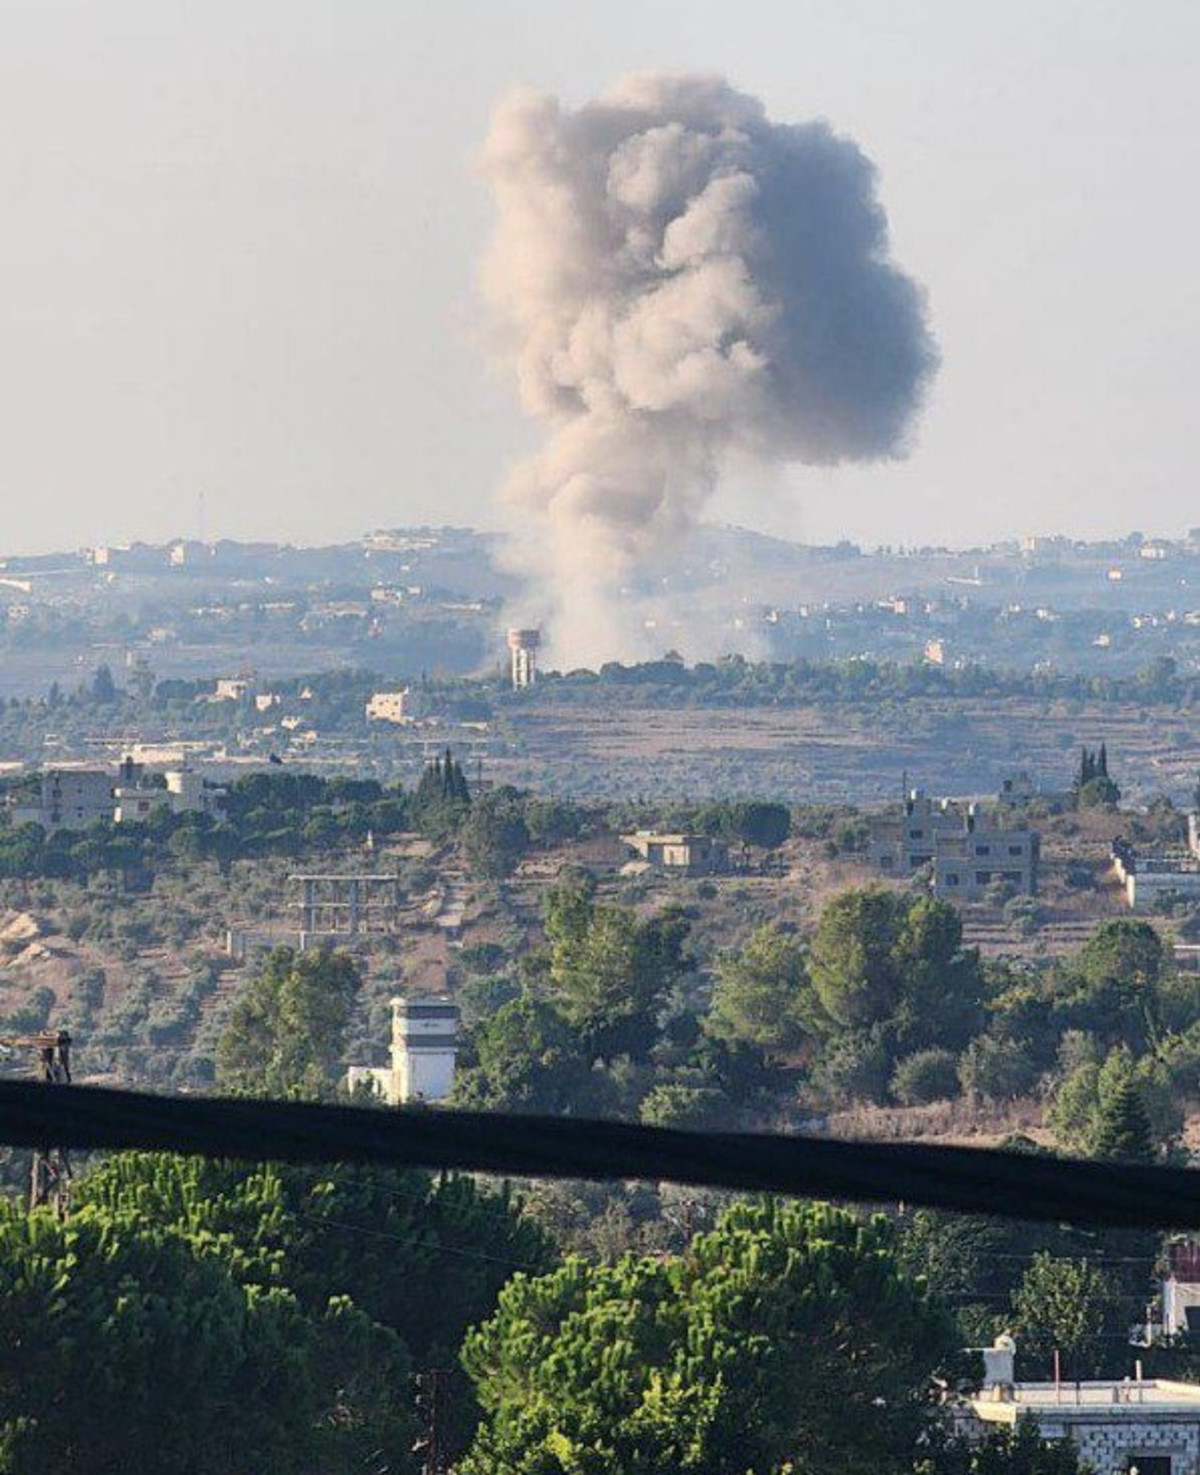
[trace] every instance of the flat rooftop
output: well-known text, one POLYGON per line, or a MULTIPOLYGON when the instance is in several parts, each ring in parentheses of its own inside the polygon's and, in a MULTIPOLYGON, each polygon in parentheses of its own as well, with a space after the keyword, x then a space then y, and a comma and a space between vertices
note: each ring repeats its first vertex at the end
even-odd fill
POLYGON ((1001 1398, 999 1389, 987 1389, 970 1401, 973 1411, 984 1421, 1011 1423, 1022 1413, 1041 1414, 1062 1417, 1136 1418, 1141 1414, 1179 1414, 1200 1422, 1200 1385, 1159 1379, 1137 1381, 1130 1379, 1105 1382, 1021 1383, 1005 1389, 1001 1398))

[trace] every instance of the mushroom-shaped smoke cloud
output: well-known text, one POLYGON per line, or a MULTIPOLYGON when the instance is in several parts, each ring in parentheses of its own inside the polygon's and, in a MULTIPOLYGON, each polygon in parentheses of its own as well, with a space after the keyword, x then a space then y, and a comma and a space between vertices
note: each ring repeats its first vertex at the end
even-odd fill
POLYGON ((616 596, 643 566, 678 544, 696 523, 728 453, 734 450, 767 460, 827 464, 897 456, 937 360, 919 288, 890 262, 886 218, 875 196, 875 169, 857 146, 822 123, 773 124, 759 102, 712 75, 636 74, 575 112, 539 91, 520 90, 498 108, 482 160, 499 212, 483 283, 528 408, 552 427, 546 447, 512 473, 504 498, 517 515, 516 554, 534 582, 554 656, 580 664, 630 653, 616 596))

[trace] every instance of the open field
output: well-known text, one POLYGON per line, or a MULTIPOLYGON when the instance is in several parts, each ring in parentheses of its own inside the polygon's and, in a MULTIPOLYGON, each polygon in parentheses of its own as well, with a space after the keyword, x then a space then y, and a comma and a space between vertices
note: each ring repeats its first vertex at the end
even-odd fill
POLYGON ((648 707, 630 691, 624 700, 566 703, 544 698, 508 714, 511 740, 493 761, 491 777, 560 794, 591 797, 760 793, 800 802, 873 802, 900 797, 904 777, 936 794, 993 795, 1006 775, 1027 769, 1046 791, 1068 787, 1081 744, 1107 743, 1114 774, 1131 802, 1165 792, 1180 803, 1190 796, 1200 769, 1200 732, 1194 712, 1179 708, 1005 698, 761 708, 648 707))

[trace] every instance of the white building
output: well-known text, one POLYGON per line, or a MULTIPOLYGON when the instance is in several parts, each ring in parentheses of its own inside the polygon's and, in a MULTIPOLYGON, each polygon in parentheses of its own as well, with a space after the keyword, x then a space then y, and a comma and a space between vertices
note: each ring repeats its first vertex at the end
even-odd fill
POLYGON ((240 701, 250 693, 253 687, 253 682, 250 678, 242 677, 217 678, 214 690, 210 698, 211 701, 240 701))
POLYGON ((200 773, 190 768, 167 769, 163 774, 163 784, 152 784, 147 782, 139 765, 122 765, 123 780, 114 790, 114 817, 116 824, 145 821, 155 809, 165 807, 173 814, 204 813, 220 819, 224 814, 225 789, 208 784, 200 773))
POLYGON ((507 641, 510 653, 511 683, 514 690, 525 690, 535 686, 537 678, 537 662, 541 639, 540 630, 529 628, 510 628, 507 635, 507 641))
POLYGON ((410 720, 405 711, 409 690, 405 688, 400 690, 390 691, 380 691, 372 693, 366 705, 365 712, 367 720, 391 723, 397 725, 404 725, 410 720))
POLYGON ((967 1435, 992 1426, 1015 1428, 1020 1421, 1033 1421, 1042 1439, 1070 1439, 1077 1447, 1081 1462, 1099 1475, 1200 1475, 1200 1385, 1137 1376, 1116 1381, 1045 1383, 1021 1383, 1013 1380, 1014 1344, 1005 1336, 984 1354, 987 1373, 981 1394, 966 1401, 958 1421, 967 1435))
POLYGON ((350 1066, 345 1080, 351 1090, 365 1086, 393 1106, 413 1102, 436 1102, 448 1099, 453 1088, 460 1018, 459 1007, 446 996, 398 997, 391 999, 392 1015, 391 1065, 387 1067, 350 1066))
POLYGON ((1163 1333, 1169 1337, 1200 1333, 1200 1242, 1177 1242, 1168 1246, 1168 1272, 1163 1282, 1162 1291, 1163 1333))

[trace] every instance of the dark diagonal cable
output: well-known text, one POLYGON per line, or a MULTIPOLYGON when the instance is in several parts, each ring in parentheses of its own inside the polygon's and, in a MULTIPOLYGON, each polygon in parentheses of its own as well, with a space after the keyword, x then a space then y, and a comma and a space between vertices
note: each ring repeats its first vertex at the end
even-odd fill
POLYGON ((154 1095, 76 1086, 51 1088, 28 1082, 0 1082, 0 1143, 29 1148, 48 1142, 76 1149, 149 1149, 235 1159, 355 1163, 477 1171, 504 1176, 602 1180, 643 1179, 746 1192, 917 1205, 1030 1220, 1133 1227, 1190 1229, 1200 1227, 1200 1172, 1175 1168, 1109 1164, 980 1149, 850 1141, 789 1135, 683 1131, 614 1122, 434 1109, 384 1110, 253 1099, 154 1095))

